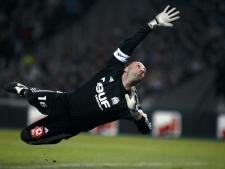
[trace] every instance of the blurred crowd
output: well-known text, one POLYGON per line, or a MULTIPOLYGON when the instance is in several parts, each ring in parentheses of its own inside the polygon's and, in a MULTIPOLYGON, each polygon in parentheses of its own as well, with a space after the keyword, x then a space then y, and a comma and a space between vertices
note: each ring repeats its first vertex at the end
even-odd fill
MULTIPOLYGON (((95 73, 105 66, 108 58, 117 48, 120 42, 127 36, 152 18, 166 7, 168 1, 162 0, 158 0, 146 1, 148 0, 134 1, 140 5, 132 5, 129 0, 119 1, 104 1, 98 0, 95 5, 89 8, 96 8, 101 5, 105 12, 110 12, 111 18, 106 19, 107 23, 101 20, 104 16, 98 17, 93 10, 86 10, 85 5, 91 6, 89 3, 94 1, 64 0, 35 0, 31 1, 25 0, 9 0, 6 2, 1 2, 0 21, 0 80, 0 86, 9 81, 18 81, 28 86, 33 86, 44 89, 63 91, 72 91, 81 85, 86 81, 95 73), (31 45, 35 45, 35 42, 47 36, 54 36, 55 32, 60 31, 60 28, 72 22, 79 24, 79 19, 85 13, 92 12, 85 21, 90 22, 94 20, 99 27, 98 31, 91 28, 83 28, 87 30, 85 34, 91 34, 84 36, 91 38, 81 40, 78 46, 75 46, 69 50, 65 51, 63 55, 40 59, 28 54, 21 55, 22 51, 31 45), (132 12, 128 9, 132 6, 132 12)), ((181 19, 174 23, 174 28, 159 28, 149 35, 137 48, 133 54, 132 60, 138 60, 144 63, 147 69, 147 73, 145 78, 138 88, 140 100, 149 104, 149 100, 153 97, 164 96, 191 76, 198 74, 212 67, 218 70, 218 92, 225 95, 225 34, 224 30, 225 24, 225 1, 213 0, 203 1, 186 0, 182 1, 170 1, 170 5, 176 7, 180 12, 181 19)), ((0 92, 0 97, 10 97, 1 87, 0 92)))
POLYGON ((11 59, 18 59, 20 56, 22 51, 39 40, 52 35, 71 22, 71 20, 75 20, 81 16, 84 12, 95 0, 86 0, 82 1, 78 0, 35 0, 31 1, 27 0, 8 0, 6 1, 1 1, 0 4, 0 56, 4 58, 5 63, 2 63, 5 68, 8 68, 11 59))

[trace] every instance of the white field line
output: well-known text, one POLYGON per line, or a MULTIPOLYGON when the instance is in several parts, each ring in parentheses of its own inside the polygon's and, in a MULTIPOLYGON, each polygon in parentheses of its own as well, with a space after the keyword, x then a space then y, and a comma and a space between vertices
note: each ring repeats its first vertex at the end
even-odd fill
POLYGON ((61 164, 43 165, 23 166, 0 166, 0 169, 31 169, 48 168, 58 168, 75 167, 93 167, 97 166, 102 167, 120 167, 124 166, 136 167, 161 166, 198 166, 203 166, 209 164, 206 162, 186 162, 182 163, 162 162, 143 162, 141 163, 102 163, 98 164, 92 163, 79 163, 65 164, 61 164))

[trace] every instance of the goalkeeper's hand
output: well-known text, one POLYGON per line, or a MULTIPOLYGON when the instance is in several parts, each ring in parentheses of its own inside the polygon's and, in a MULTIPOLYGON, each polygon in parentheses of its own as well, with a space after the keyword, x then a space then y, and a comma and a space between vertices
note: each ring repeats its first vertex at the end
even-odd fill
POLYGON ((125 98, 127 103, 127 105, 131 114, 135 117, 137 117, 139 115, 138 106, 138 99, 136 87, 132 86, 134 87, 131 87, 131 99, 130 96, 127 94, 125 94, 125 98))
POLYGON ((170 9, 172 10, 167 11, 170 6, 168 5, 164 10, 164 11, 158 14, 155 19, 154 19, 148 23, 151 28, 153 29, 159 26, 170 27, 171 27, 174 25, 170 22, 173 22, 179 19, 181 17, 176 15, 180 14, 179 13, 179 11, 174 11, 177 9, 175 8, 170 9))

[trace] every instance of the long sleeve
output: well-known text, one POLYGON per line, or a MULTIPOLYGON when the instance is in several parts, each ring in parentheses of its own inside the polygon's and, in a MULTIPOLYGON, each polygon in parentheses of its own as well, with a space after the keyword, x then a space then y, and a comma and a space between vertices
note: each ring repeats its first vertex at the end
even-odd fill
POLYGON ((140 27, 136 32, 132 34, 128 37, 119 45, 118 49, 114 52, 114 56, 120 61, 124 63, 127 62, 128 59, 132 54, 134 50, 141 41, 152 31, 148 25, 149 24, 145 24, 145 25, 140 27))
POLYGON ((141 119, 137 121, 131 114, 132 113, 127 112, 129 113, 124 114, 121 119, 123 119, 131 121, 135 124, 138 130, 141 134, 146 134, 150 133, 151 129, 151 122, 149 122, 148 118, 143 116, 142 117, 141 119))
POLYGON ((138 129, 140 133, 144 134, 148 134, 150 132, 151 128, 151 124, 148 120, 148 119, 142 116, 142 118, 138 121, 134 120, 134 122, 138 129))
POLYGON ((127 38, 123 42, 123 43, 119 45, 119 47, 120 51, 121 51, 125 54, 131 56, 134 50, 137 46, 151 31, 151 30, 148 25, 148 24, 145 25, 139 28, 136 32, 132 34, 127 38))

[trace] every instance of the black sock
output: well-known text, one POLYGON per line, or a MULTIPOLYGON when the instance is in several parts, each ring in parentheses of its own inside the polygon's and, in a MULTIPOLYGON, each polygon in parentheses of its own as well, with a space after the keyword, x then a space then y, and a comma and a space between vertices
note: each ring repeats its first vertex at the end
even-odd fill
POLYGON ((27 89, 22 89, 19 94, 24 97, 26 98, 25 95, 27 91, 27 89))

